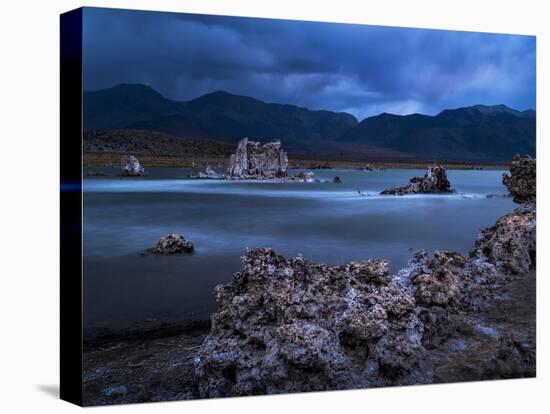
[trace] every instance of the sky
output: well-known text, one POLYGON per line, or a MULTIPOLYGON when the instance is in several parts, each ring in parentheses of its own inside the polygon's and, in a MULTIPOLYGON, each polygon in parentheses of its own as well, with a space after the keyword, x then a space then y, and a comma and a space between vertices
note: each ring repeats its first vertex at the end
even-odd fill
POLYGON ((503 104, 519 110, 536 109, 536 41, 534 36, 510 35, 330 23, 91 8, 84 10, 84 90, 95 90, 111 87, 121 83, 139 83, 151 86, 167 98, 184 101, 218 90, 249 96, 268 102, 292 104, 309 108, 349 112, 359 119, 385 112, 400 114, 421 113, 434 115, 445 109, 481 104, 503 104))

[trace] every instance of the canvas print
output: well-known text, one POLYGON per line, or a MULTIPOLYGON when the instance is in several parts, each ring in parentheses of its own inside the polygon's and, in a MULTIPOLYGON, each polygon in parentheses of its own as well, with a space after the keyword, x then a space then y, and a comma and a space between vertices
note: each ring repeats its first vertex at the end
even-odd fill
POLYGON ((82 404, 95 405, 307 392, 529 377, 536 376, 536 40, 534 36, 96 8, 83 8, 82 13, 82 285, 82 404))

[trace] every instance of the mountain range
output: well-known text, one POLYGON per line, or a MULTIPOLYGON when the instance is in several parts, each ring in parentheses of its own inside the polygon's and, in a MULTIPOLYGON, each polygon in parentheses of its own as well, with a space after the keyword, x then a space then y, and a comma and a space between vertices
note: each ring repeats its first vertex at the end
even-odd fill
POLYGON ((371 160, 425 160, 487 162, 507 162, 516 153, 536 155, 536 114, 534 110, 518 111, 503 105, 476 105, 462 108, 445 110, 434 116, 418 114, 404 115, 382 114, 365 118, 360 122, 348 113, 323 110, 312 110, 292 105, 269 103, 250 97, 231 94, 223 91, 212 92, 188 101, 169 100, 148 86, 136 84, 122 84, 111 88, 94 91, 85 91, 83 96, 84 128, 89 130, 126 129, 158 132, 186 139, 214 139, 234 144, 244 136, 259 140, 280 139, 291 155, 303 154, 371 160))

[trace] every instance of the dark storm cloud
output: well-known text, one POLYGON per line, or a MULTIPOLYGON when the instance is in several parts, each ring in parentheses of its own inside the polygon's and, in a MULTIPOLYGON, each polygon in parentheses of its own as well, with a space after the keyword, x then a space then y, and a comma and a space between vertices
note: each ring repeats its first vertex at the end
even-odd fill
POLYGON ((535 37, 307 22, 98 9, 91 8, 84 12, 84 83, 87 90, 110 87, 119 83, 141 83, 149 85, 171 99, 186 100, 216 90, 251 96, 270 102, 290 103, 315 109, 326 109, 351 112, 359 118, 386 111, 400 114, 413 112, 436 113, 442 109, 477 104, 505 104, 518 109, 535 108, 535 37))

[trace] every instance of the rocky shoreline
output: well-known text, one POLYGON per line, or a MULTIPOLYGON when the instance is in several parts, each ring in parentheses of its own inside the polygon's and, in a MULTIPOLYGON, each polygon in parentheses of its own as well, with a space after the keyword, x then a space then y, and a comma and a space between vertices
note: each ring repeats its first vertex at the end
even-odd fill
POLYGON ((517 157, 512 162, 509 175, 504 175, 503 182, 520 206, 480 232, 468 255, 445 251, 415 253, 405 268, 392 276, 387 260, 375 259, 333 266, 309 262, 300 256, 288 259, 269 249, 252 249, 242 259, 242 268, 228 284, 217 286, 215 292, 218 309, 211 317, 211 325, 166 325, 158 329, 89 335, 85 339, 84 362, 84 392, 87 405, 313 391, 536 376, 535 310, 536 303, 536 161, 517 157))

